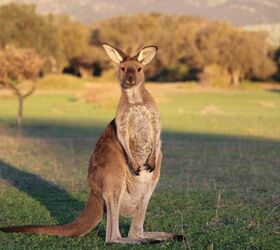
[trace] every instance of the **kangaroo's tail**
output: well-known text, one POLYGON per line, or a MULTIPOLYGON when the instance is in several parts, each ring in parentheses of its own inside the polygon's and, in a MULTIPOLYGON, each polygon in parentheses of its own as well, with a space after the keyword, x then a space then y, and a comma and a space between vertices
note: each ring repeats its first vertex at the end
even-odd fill
POLYGON ((11 233, 14 232, 24 233, 28 233, 52 235, 60 235, 64 236, 77 237, 82 236, 88 233, 92 229, 100 222, 102 221, 104 213, 104 202, 103 198, 95 194, 91 194, 89 198, 88 202, 86 206, 79 216, 72 222, 68 224, 56 226, 33 225, 27 226, 20 226, 0 228, 0 231, 11 233))

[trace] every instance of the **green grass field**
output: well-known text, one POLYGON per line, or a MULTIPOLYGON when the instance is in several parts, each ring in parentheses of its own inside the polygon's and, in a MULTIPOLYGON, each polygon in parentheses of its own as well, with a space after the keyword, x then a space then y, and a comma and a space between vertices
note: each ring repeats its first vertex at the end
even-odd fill
MULTIPOLYGON (((158 102, 161 115, 164 159, 161 179, 148 208, 145 224, 146 230, 161 230, 185 234, 188 239, 184 242, 166 242, 156 245, 135 246, 105 245, 105 221, 88 235, 77 239, 61 237, 0 233, 0 249, 268 249, 279 249, 280 243, 280 92, 275 90, 265 90, 257 88, 222 90, 196 88, 181 84, 171 85, 147 85, 158 102)), ((17 135, 15 126, 16 100, 8 96, 0 96, 0 226, 27 224, 54 224, 67 223, 77 216, 83 207, 88 195, 86 178, 89 159, 96 140, 106 125, 114 116, 119 92, 115 93, 111 104, 98 102, 87 102, 83 97, 89 88, 88 83, 79 81, 78 86, 65 90, 65 84, 50 91, 45 85, 33 96, 25 101, 25 123, 21 139, 17 135)), ((124 237, 129 229, 129 219, 121 219, 121 231, 124 237)), ((107 89, 114 85, 97 83, 107 89)), ((107 95, 102 92, 101 99, 107 95)))

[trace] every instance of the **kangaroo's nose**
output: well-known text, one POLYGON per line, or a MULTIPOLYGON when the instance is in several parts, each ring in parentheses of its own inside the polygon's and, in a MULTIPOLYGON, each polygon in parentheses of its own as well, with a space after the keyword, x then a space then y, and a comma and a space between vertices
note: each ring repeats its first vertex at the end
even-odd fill
POLYGON ((127 84, 131 85, 135 83, 136 79, 135 73, 135 69, 131 68, 127 68, 126 74, 125 76, 125 80, 126 84, 127 84))
POLYGON ((132 82, 133 80, 133 76, 128 76, 127 79, 128 81, 132 82))
POLYGON ((127 75, 126 78, 126 82, 130 83, 134 83, 135 81, 135 79, 133 75, 127 75))

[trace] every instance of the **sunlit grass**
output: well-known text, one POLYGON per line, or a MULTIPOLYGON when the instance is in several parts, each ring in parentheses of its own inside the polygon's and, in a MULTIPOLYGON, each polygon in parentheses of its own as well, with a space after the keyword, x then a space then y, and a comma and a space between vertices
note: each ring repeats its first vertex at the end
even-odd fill
MULTIPOLYGON (((155 97, 159 106, 162 121, 164 162, 160 182, 149 206, 145 226, 146 230, 163 230, 187 234, 187 242, 170 242, 149 246, 132 246, 104 245, 105 222, 88 236, 77 239, 58 237, 0 233, 0 249, 154 249, 158 247, 164 249, 207 249, 213 245, 214 249, 278 249, 279 238, 280 150, 280 92, 253 88, 244 90, 206 89, 192 85, 174 84, 147 84, 147 87, 155 97), (217 208, 217 193, 222 195, 217 208)), ((16 135, 15 128, 16 100, 9 96, 0 98, 0 226, 26 224, 53 224, 69 222, 79 213, 87 199, 88 189, 86 180, 88 162, 96 140, 105 126, 114 116, 119 95, 117 83, 96 83, 79 81, 81 85, 76 89, 65 85, 65 89, 57 88, 39 87, 37 94, 27 99, 25 105, 25 125, 20 139, 16 135), (90 95, 95 89, 94 99, 88 100, 85 96, 90 95)), ((129 228, 129 220, 121 219, 121 233, 126 236, 129 228)), ((60 80, 63 87, 63 76, 60 80)))

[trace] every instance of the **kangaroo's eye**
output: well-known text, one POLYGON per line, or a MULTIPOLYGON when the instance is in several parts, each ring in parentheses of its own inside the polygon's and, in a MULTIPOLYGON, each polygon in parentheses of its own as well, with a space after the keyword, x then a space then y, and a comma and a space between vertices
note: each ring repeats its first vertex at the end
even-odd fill
POLYGON ((138 69, 138 71, 139 73, 142 69, 140 66, 138 69))
POLYGON ((125 67, 121 67, 121 70, 124 71, 125 71, 125 67))

